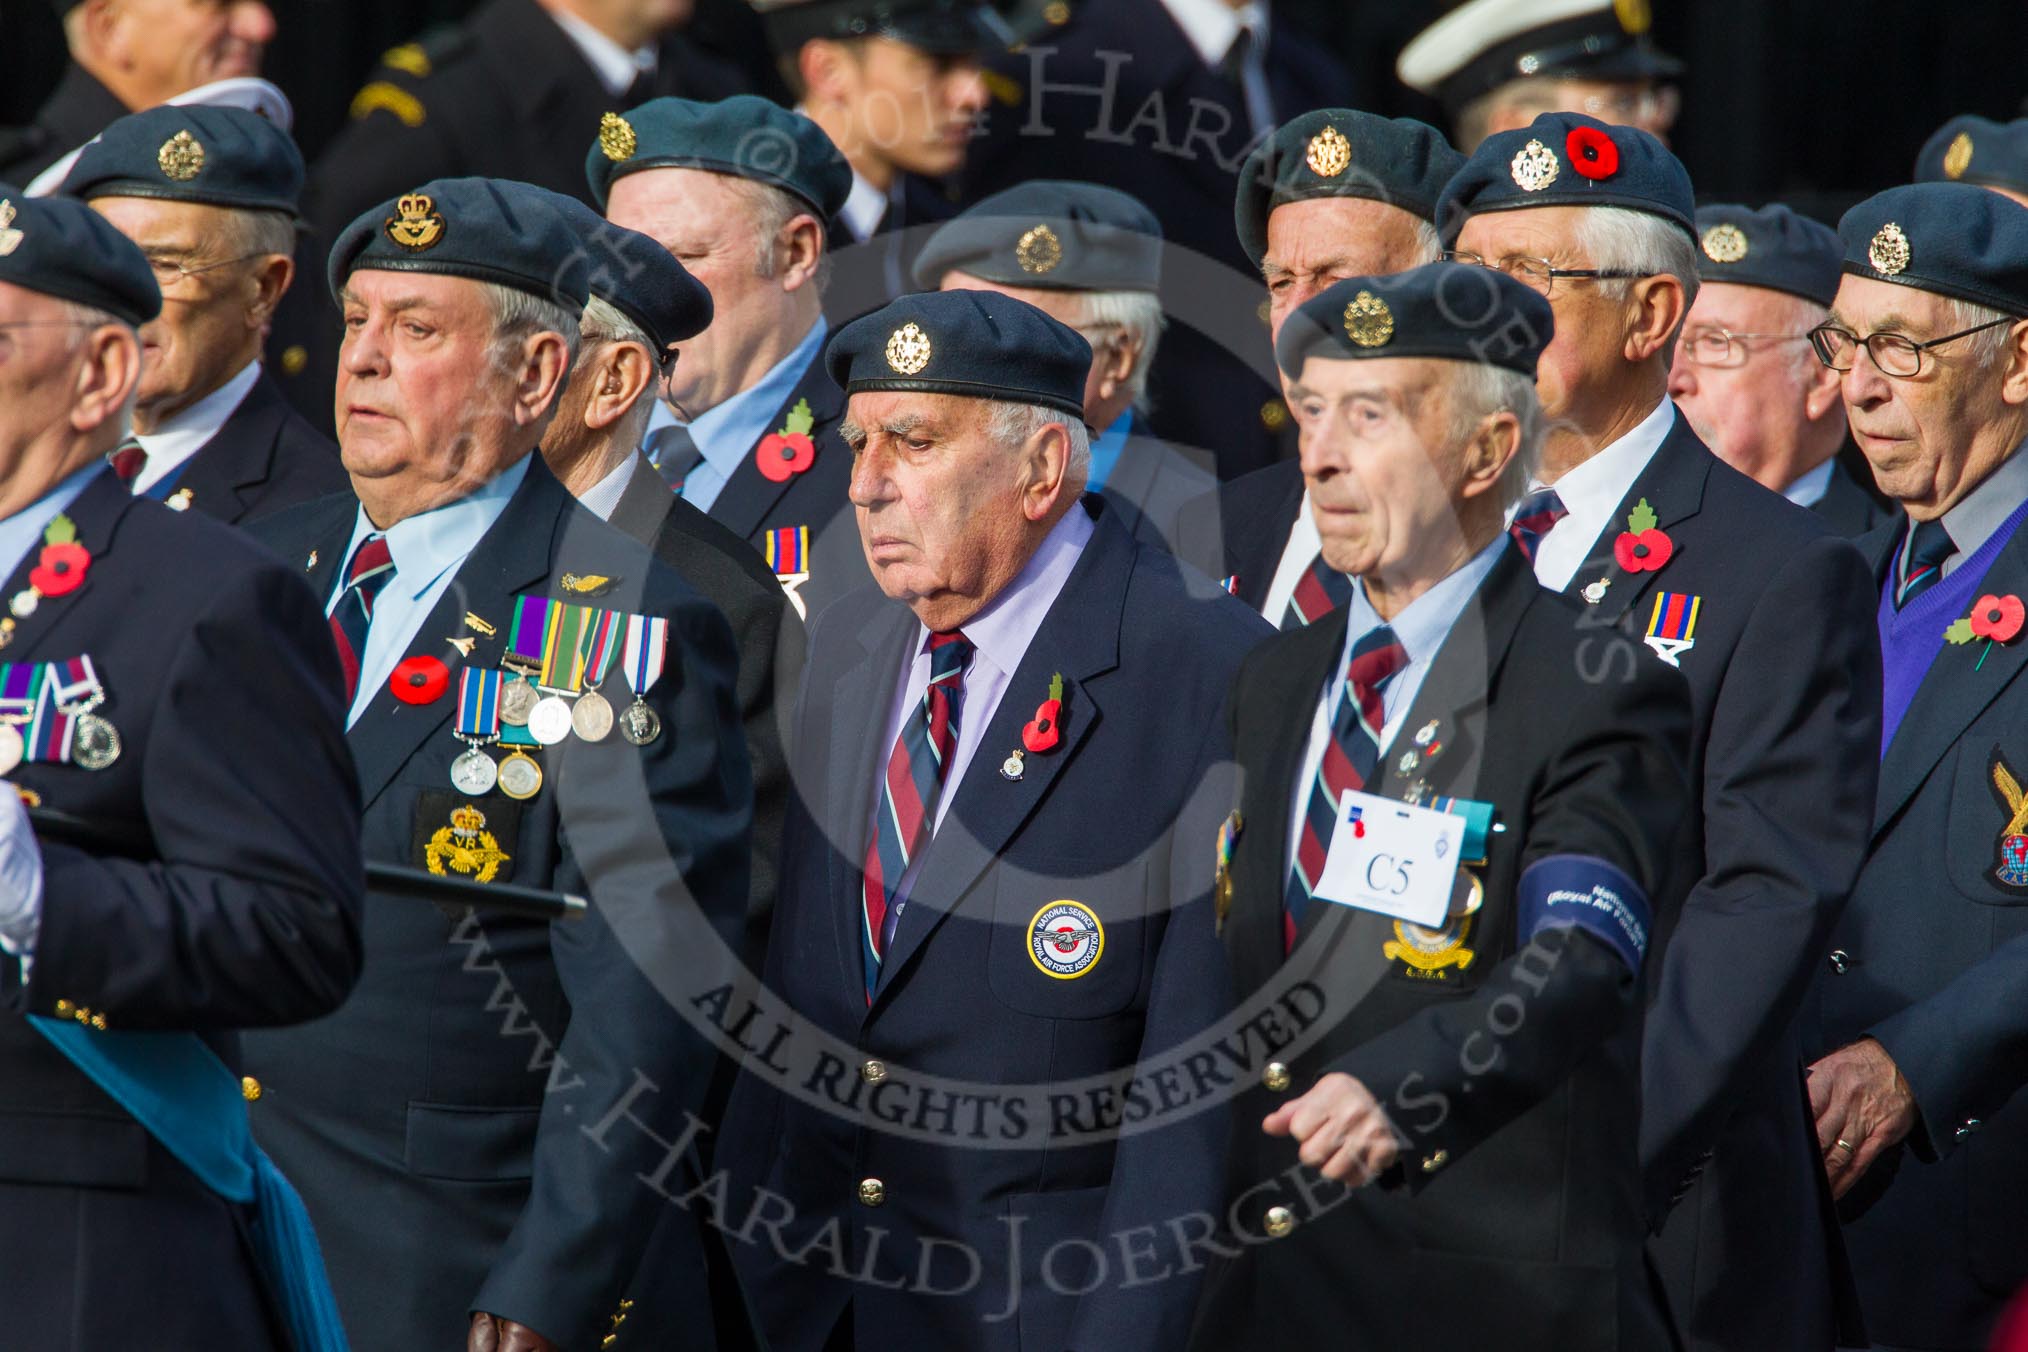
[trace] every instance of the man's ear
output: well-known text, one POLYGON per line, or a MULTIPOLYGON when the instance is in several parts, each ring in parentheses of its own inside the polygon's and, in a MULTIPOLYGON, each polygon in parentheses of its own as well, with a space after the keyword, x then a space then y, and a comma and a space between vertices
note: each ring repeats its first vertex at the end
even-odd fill
POLYGON ((134 332, 118 324, 107 324, 91 330, 84 339, 84 356, 80 363, 69 416, 72 428, 81 433, 90 433, 119 418, 130 405, 141 371, 141 350, 134 332))
POLYGON ((611 343, 588 376, 594 383, 585 406, 584 421, 591 430, 605 432, 620 422, 642 398, 648 397, 658 382, 659 373, 646 348, 636 342, 611 343))
POLYGON ((1047 518, 1065 492, 1077 490, 1072 482, 1071 443, 1068 427, 1062 422, 1051 422, 1039 429, 1024 448, 1026 481, 1021 491, 1023 513, 1030 522, 1039 522, 1047 518))
POLYGON ((1521 424, 1514 412, 1503 410, 1481 420, 1465 447, 1461 495, 1469 499, 1496 490, 1519 449, 1521 424))
POLYGON ((1677 333, 1689 308, 1683 283, 1671 274, 1663 273, 1636 279, 1631 284, 1628 300, 1624 354, 1628 361, 1639 363, 1665 351, 1677 333))
POLYGON ((2006 356, 2005 371, 2002 386, 2002 398, 2008 404, 2017 406, 2028 403, 2028 320, 2020 320, 2009 327, 2004 351, 2006 356))

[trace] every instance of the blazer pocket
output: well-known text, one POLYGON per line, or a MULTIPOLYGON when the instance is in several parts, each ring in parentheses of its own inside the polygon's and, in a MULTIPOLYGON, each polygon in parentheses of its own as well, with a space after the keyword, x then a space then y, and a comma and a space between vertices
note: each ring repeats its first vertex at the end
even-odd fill
POLYGON ((148 1182, 148 1133, 134 1119, 79 1112, 0 1112, 0 1181, 28 1184, 131 1189, 143 1188, 148 1182))
POLYGON ((1011 1228, 1018 1220, 1021 1295, 1017 1315, 1020 1352, 1063 1352, 1080 1296, 1108 1284, 1102 1257, 1094 1261, 1093 1242, 1100 1234, 1109 1185, 1013 1195, 1007 1202, 1007 1222, 1011 1228))
POLYGON ((1014 1011, 1043 1018, 1094 1019, 1116 1015, 1132 1006, 1140 992, 1146 931, 1155 902, 1147 893, 1148 861, 1139 858, 1113 867, 1060 858, 1049 861, 1046 871, 1031 871, 1004 859, 993 870, 992 932, 988 944, 988 984, 997 1001, 1014 1011))
POLYGON ((440 1105, 410 1102, 406 1110, 406 1164, 409 1171, 419 1176, 457 1182, 494 1182, 525 1181, 532 1178, 533 1147, 540 1114, 540 1108, 440 1105))

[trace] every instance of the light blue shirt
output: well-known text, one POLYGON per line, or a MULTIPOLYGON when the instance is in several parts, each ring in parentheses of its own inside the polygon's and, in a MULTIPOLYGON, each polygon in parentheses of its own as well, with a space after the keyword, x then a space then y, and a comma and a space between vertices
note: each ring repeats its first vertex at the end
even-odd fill
MULTIPOLYGON (((1393 633, 1408 655, 1408 664, 1388 682, 1383 692, 1385 724, 1379 740, 1384 753, 1394 739, 1432 665, 1434 658, 1468 603, 1498 561, 1510 538, 1504 531, 1466 563, 1411 602, 1391 622, 1393 633)), ((1367 598, 1363 582, 1355 586, 1348 608, 1345 646, 1315 709, 1308 746, 1292 791, 1289 821, 1300 823, 1307 811, 1310 791, 1332 732, 1332 719, 1345 692, 1349 663, 1355 646, 1384 623, 1367 598)), ((1286 869, 1293 869, 1302 832, 1290 831, 1286 869)))
MULTIPOLYGON (((400 521, 385 533, 395 570, 375 601, 361 664, 359 684, 348 717, 348 731, 383 688, 429 614, 461 566, 496 521, 527 476, 529 457, 525 456, 492 481, 461 500, 400 521)), ((350 561, 360 544, 376 530, 361 506, 326 608, 327 617, 343 594, 350 561)))
MULTIPOLYGON (((755 384, 693 418, 687 427, 703 458, 684 480, 682 498, 707 513, 733 474, 764 437, 781 429, 771 421, 820 352, 829 327, 821 315, 800 342, 755 384)), ((658 400, 644 432, 643 448, 652 454, 654 432, 677 421, 667 405, 658 400)))
POLYGON ((1090 446, 1090 472, 1087 483, 1087 491, 1096 492, 1102 490, 1110 474, 1116 467, 1132 429, 1133 417, 1131 408, 1108 426, 1090 446))
POLYGON ((89 484, 95 475, 107 469, 107 461, 96 459, 63 480, 41 498, 0 522, 0 578, 11 575, 31 551, 42 546, 44 532, 52 518, 65 511, 89 484))

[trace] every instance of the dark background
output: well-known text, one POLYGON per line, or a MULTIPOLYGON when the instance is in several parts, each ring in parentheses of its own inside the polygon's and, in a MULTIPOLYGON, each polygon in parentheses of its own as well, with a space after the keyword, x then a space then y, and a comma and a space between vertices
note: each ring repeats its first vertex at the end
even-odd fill
MULTIPOLYGON (((2019 114, 2028 85, 2028 5, 2019 0, 1955 0, 1916 6, 1904 0, 1656 1, 1656 38, 1688 64, 1675 143, 1704 200, 1784 200, 1829 220, 1860 196, 1906 180, 1920 143, 1947 117, 1965 111, 2003 119, 2019 114)), ((297 109, 297 136, 311 159, 342 121, 351 97, 380 53, 437 23, 457 20, 476 0, 271 0, 281 31, 267 58, 266 74, 288 92, 297 109)), ((1392 59, 1412 34, 1448 6, 1440 0, 1275 0, 1276 20, 1309 30, 1340 56, 1356 78, 1347 102, 1376 112, 1434 117, 1432 108, 1393 81, 1392 59)), ((0 0, 0 125, 27 121, 55 82, 64 60, 60 29, 47 0, 0 0)), ((705 0, 706 13, 737 0, 705 0)))

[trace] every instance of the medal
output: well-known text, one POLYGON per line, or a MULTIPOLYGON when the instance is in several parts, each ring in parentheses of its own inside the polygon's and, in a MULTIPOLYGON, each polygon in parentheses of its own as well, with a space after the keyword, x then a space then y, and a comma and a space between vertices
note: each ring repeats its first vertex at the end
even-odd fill
POLYGON ((106 695, 90 658, 82 655, 70 661, 51 664, 45 691, 48 701, 69 725, 68 730, 52 727, 53 737, 60 739, 65 753, 48 758, 69 761, 89 770, 105 769, 116 761, 123 747, 114 725, 92 712, 104 703, 106 695))
POLYGON ((529 733, 543 746, 555 745, 565 740, 573 731, 572 706, 559 695, 551 694, 540 699, 529 714, 527 725, 529 733))
POLYGON ((609 735, 614 725, 612 705, 598 692, 623 644, 626 627, 625 617, 613 611, 596 611, 587 627, 586 645, 588 653, 583 682, 583 691, 572 710, 573 729, 580 738, 588 742, 599 742, 609 735))
POLYGON ((543 774, 539 763, 518 748, 500 762, 497 768, 498 788, 509 797, 519 800, 531 798, 542 788, 543 774))
POLYGON ((108 722, 92 713, 82 713, 75 718, 72 730, 71 760, 86 770, 100 770, 109 767, 116 761, 122 750, 121 741, 115 728, 108 722))
POLYGON ((33 719, 39 701, 40 691, 46 668, 41 663, 13 663, 0 668, 0 775, 9 774, 25 760, 26 746, 20 729, 33 719))
POLYGON ((499 717, 502 722, 517 727, 525 727, 538 701, 538 696, 534 686, 518 673, 505 672, 499 699, 499 717))
POLYGON ((620 718, 622 736, 632 745, 645 746, 659 737, 662 727, 660 718, 645 701, 645 695, 661 677, 666 657, 668 621, 664 618, 634 615, 626 617, 624 648, 624 673, 636 700, 620 718))
POLYGON ((580 738, 588 742, 597 742, 609 735, 614 725, 614 717, 610 704, 595 691, 586 691, 571 710, 572 728, 580 738))
POLYGON ((11 774, 22 762, 25 746, 20 732, 11 724, 0 724, 0 776, 11 774))
POLYGON ((450 772, 453 785, 461 792, 474 797, 482 796, 492 791, 498 781, 498 770, 494 761, 477 745, 472 745, 452 761, 450 772))
POLYGON ((496 669, 466 668, 460 675, 459 702, 453 734, 467 745, 467 750, 454 759, 449 771, 454 787, 471 796, 480 796, 492 791, 498 779, 497 765, 482 747, 498 740, 500 696, 504 673, 496 669))
POLYGON ((581 687, 586 653, 585 638, 596 610, 541 598, 522 597, 517 603, 517 634, 525 635, 530 615, 542 616, 542 660, 537 685, 543 696, 528 716, 528 731, 542 745, 558 745, 573 732, 572 699, 581 687))
POLYGON ((619 723, 622 736, 633 746, 646 746, 660 736, 662 728, 659 717, 652 707, 639 699, 620 714, 619 723))
MULTIPOLYGON (((524 596, 517 599, 507 653, 500 662, 509 674, 500 694, 500 720, 516 728, 526 726, 540 696, 531 681, 541 668, 549 605, 544 599, 524 596)), ((468 614, 465 621, 469 624, 478 617, 468 614)))
POLYGON ((1011 781, 1017 781, 1021 779, 1024 773, 1023 753, 1019 749, 1009 754, 1000 767, 1000 773, 1004 779, 1011 781))

